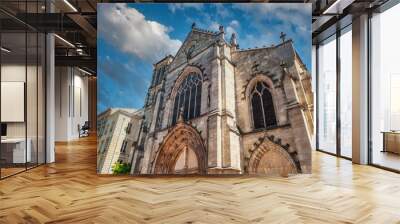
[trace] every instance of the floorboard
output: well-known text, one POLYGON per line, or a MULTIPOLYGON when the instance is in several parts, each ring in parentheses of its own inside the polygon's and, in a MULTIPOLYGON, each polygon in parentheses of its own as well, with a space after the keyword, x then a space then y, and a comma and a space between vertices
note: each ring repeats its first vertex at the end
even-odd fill
POLYGON ((369 166, 353 165, 350 161, 338 158, 319 152, 313 152, 313 173, 309 175, 299 175, 286 178, 280 177, 210 177, 166 177, 160 178, 116 176, 110 177, 96 176, 96 139, 91 137, 65 144, 56 144, 56 163, 42 166, 0 181, 0 223, 375 223, 400 223, 400 175, 369 166))

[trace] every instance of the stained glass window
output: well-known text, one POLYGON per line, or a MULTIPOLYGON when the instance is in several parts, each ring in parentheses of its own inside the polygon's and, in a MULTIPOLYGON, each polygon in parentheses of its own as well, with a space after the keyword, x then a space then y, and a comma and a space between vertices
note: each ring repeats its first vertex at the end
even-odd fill
POLYGON ((172 120, 172 124, 176 123, 179 117, 179 114, 182 112, 185 121, 198 117, 200 115, 201 97, 201 91, 202 81, 200 75, 194 73, 190 73, 181 84, 179 88, 175 97, 173 116, 172 120))
POLYGON ((251 103, 253 119, 253 123, 254 129, 259 129, 271 127, 277 125, 276 117, 273 102, 272 96, 267 86, 264 82, 258 82, 253 89, 251 93, 251 103))

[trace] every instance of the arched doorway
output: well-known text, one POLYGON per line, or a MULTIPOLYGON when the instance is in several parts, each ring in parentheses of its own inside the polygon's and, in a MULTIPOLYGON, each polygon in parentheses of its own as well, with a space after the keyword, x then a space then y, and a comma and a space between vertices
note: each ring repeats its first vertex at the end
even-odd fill
POLYGON ((206 151, 200 135, 193 127, 182 122, 174 126, 169 132, 165 138, 158 151, 153 168, 153 174, 206 174, 206 151))
POLYGON ((248 164, 248 170, 249 174, 275 175, 283 175, 301 173, 301 169, 299 164, 294 161, 298 161, 296 153, 291 154, 281 146, 272 141, 265 137, 261 143, 251 154, 248 164))

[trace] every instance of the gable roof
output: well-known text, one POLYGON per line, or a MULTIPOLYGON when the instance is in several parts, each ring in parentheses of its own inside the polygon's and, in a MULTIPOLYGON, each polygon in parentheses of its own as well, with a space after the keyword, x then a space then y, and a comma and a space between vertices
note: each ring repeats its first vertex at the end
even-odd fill
POLYGON ((191 47, 191 42, 193 41, 197 41, 196 45, 200 46, 194 51, 198 51, 203 49, 217 39, 221 33, 222 32, 217 32, 201 29, 196 27, 192 27, 191 31, 189 32, 181 46, 175 55, 174 59, 173 60, 170 64, 171 68, 177 66, 176 62, 186 58, 186 49, 190 47, 191 47))

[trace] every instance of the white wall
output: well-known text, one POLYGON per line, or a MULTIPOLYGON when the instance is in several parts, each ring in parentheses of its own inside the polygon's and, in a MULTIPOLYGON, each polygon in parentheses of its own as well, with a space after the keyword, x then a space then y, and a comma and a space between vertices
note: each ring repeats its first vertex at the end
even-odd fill
POLYGON ((57 67, 55 73, 56 73, 55 78, 55 141, 64 141, 68 139, 68 124, 69 110, 68 112, 69 104, 69 98, 68 94, 69 90, 70 78, 68 74, 69 69, 66 67, 57 67))
MULTIPOLYGON (((29 73, 35 68, 31 66, 26 67, 25 64, 21 65, 22 64, 6 64, 1 66, 1 81, 4 82, 26 82, 25 78, 26 74, 26 68, 28 72, 29 73)), ((25 123, 27 122, 7 122, 7 133, 8 137, 25 137, 25 123)), ((36 90, 33 92, 28 92, 27 94, 28 98, 35 97, 36 97, 36 90)), ((29 113, 28 116, 28 121, 32 120, 32 119, 29 113)), ((1 108, 1 110, 7 110, 7 108, 1 108)), ((27 99, 30 103, 31 99, 27 99)))
POLYGON ((55 87, 56 85, 55 98, 55 124, 56 128, 55 137, 55 141, 67 141, 79 138, 78 124, 82 126, 88 119, 88 78, 82 75, 85 75, 75 68, 69 67, 56 67, 56 80, 55 87))
POLYGON ((312 45, 312 66, 311 70, 312 80, 312 86, 314 107, 314 112, 313 116, 314 120, 313 124, 314 128, 314 132, 312 136, 312 147, 314 151, 316 148, 316 108, 317 103, 316 100, 316 71, 317 73, 316 58, 317 50, 315 45, 312 45))
MULTIPOLYGON (((31 143, 30 147, 32 152, 32 161, 35 162, 38 157, 40 163, 44 162, 45 139, 44 138, 45 134, 44 125, 45 127, 44 108, 44 98, 45 100, 44 91, 44 75, 42 71, 42 67, 36 67, 36 66, 14 63, 2 64, 1 69, 1 82, 22 82, 26 84, 26 107, 24 101, 22 107, 16 108, 2 106, 2 114, 7 113, 22 113, 22 117, 26 111, 26 121, 24 117, 21 122, 7 122, 7 137, 12 138, 23 138, 27 136, 31 143), (11 110, 19 110, 14 112, 11 110)), ((4 91, 6 89, 2 89, 2 98, 9 98, 4 91)), ((22 88, 18 94, 24 94, 24 90, 22 88)))
POLYGON ((24 106, 25 98, 25 82, 7 82, 1 81, 1 108, 6 108, 3 110, 1 110, 1 122, 24 122, 24 111, 25 104, 24 106))
POLYGON ((72 96, 74 100, 74 108, 72 108, 73 116, 72 115, 71 125, 72 129, 71 130, 71 135, 75 138, 79 137, 79 133, 77 127, 79 123, 81 126, 86 122, 84 121, 88 121, 88 78, 80 75, 81 74, 80 72, 77 76, 76 71, 75 69, 74 81, 73 86, 74 84, 74 93, 73 91, 74 96, 72 96))
MULTIPOLYGON (((4 82, 24 82, 25 84, 26 67, 24 63, 23 65, 17 64, 6 64, 1 66, 1 81, 4 82)), ((25 135, 25 127, 24 122, 7 122, 8 126, 8 135, 14 137, 24 137, 25 135)), ((6 110, 9 108, 1 108, 3 114, 5 112, 2 110, 6 110)), ((28 67, 28 71, 32 68, 28 67)), ((2 98, 3 98, 7 96, 2 96, 2 98)), ((24 110, 24 108, 21 109, 24 110)))

